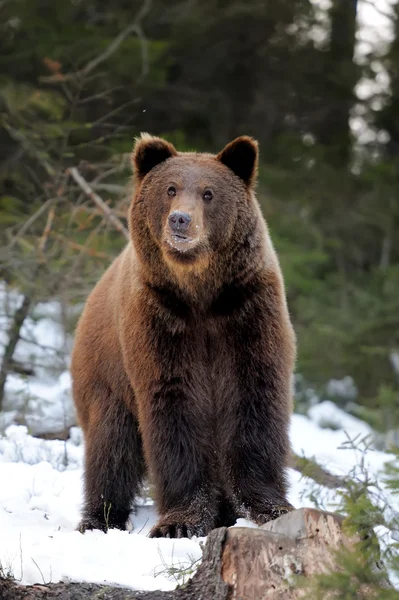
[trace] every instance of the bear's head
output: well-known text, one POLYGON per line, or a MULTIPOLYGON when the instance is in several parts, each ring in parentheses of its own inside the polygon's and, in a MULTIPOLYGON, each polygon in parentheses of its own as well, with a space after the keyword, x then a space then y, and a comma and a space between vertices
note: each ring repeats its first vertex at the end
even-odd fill
POLYGON ((248 206, 254 202, 253 189, 256 181, 258 158, 258 143, 250 137, 242 136, 231 142, 216 155, 203 153, 177 152, 172 144, 160 138, 142 134, 136 141, 132 157, 136 187, 130 210, 129 223, 132 239, 140 258, 146 262, 165 260, 172 269, 181 266, 206 266, 211 258, 228 246, 239 220, 248 214, 248 206))

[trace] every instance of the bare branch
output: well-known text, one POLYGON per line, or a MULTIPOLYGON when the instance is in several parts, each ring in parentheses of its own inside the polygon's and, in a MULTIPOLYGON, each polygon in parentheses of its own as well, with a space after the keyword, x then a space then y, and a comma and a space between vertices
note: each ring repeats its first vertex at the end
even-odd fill
MULTIPOLYGON (((39 241, 39 249, 42 254, 47 243, 48 238, 51 230, 54 219, 55 214, 55 210, 54 206, 51 206, 48 215, 47 220, 44 231, 39 241)), ((43 258, 44 260, 44 255, 43 258)))
MULTIPOLYGON (((129 106, 133 104, 138 104, 141 100, 140 96, 139 98, 134 98, 117 107, 105 115, 92 122, 91 125, 93 127, 100 124, 104 124, 104 120, 105 121, 116 114, 117 114, 129 106)), ((115 136, 115 128, 110 135, 115 136)), ((114 127, 113 123, 108 126, 114 127)), ((102 136, 101 140, 102 139, 107 136, 102 136)))
POLYGON ((148 74, 148 44, 141 27, 142 20, 147 16, 151 8, 152 0, 144 0, 144 1, 134 21, 123 30, 119 34, 109 45, 104 52, 86 64, 84 68, 77 72, 64 75, 60 72, 50 76, 41 77, 40 80, 47 83, 53 83, 59 81, 65 81, 81 76, 88 76, 92 71, 116 52, 122 43, 131 33, 135 33, 140 40, 141 44, 142 62, 142 69, 141 80, 148 74))
POLYGON ((106 90, 87 97, 83 99, 78 101, 78 105, 83 105, 99 99, 106 98, 111 94, 117 90, 123 89, 123 86, 116 86, 114 87, 106 90))
POLYGON ((2 124, 9 134, 12 139, 19 143, 31 156, 34 156, 43 167, 48 175, 51 177, 55 177, 55 171, 51 164, 41 155, 39 151, 21 132, 16 130, 12 127, 4 120, 2 124))
POLYGON ((114 227, 124 235, 127 240, 129 240, 129 235, 128 231, 119 219, 115 215, 102 198, 95 193, 89 185, 87 181, 81 176, 78 170, 74 167, 69 169, 69 173, 75 181, 83 191, 101 210, 108 220, 112 223, 114 227))
POLYGON ((98 183, 96 184, 92 184, 92 188, 95 190, 103 190, 110 193, 115 193, 119 194, 123 192, 126 192, 127 187, 126 185, 110 184, 103 183, 98 183))
POLYGON ((141 23, 144 17, 148 14, 153 0, 144 0, 144 1, 133 23, 123 30, 113 41, 104 52, 86 65, 82 72, 83 74, 87 75, 101 63, 107 59, 118 49, 120 45, 129 34, 133 32, 142 40, 144 39, 141 28, 141 23))
POLYGON ((58 239, 64 243, 68 246, 75 250, 77 250, 81 253, 84 253, 90 256, 105 259, 109 258, 109 255, 103 252, 98 251, 85 245, 82 245, 67 239, 66 237, 56 233, 54 233, 54 237, 58 239))
MULTIPOLYGON (((113 209, 113 214, 122 219, 126 217, 126 206, 131 197, 127 196, 126 195, 123 199, 122 198, 123 202, 117 204, 121 204, 122 208, 119 208, 115 205, 113 209)), ((85 207, 80 207, 81 211, 85 213, 86 215, 90 215, 90 218, 99 217, 99 216, 104 217, 102 211, 97 207, 93 207, 83 206, 85 207)))
POLYGON ((12 239, 9 245, 9 249, 13 248, 13 247, 20 237, 22 237, 33 223, 42 215, 53 202, 55 198, 52 198, 43 203, 41 207, 25 222, 16 234, 12 239))

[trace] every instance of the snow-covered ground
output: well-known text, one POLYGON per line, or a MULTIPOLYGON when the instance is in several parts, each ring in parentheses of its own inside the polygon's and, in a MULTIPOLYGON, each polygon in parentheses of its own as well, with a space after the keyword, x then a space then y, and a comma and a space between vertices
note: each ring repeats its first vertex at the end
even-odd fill
MULTIPOLYGON (((201 544, 205 539, 180 540, 160 539, 149 539, 146 535, 157 517, 150 500, 144 500, 132 516, 133 530, 124 532, 112 530, 105 534, 99 531, 87 532, 83 535, 76 531, 82 499, 82 466, 83 448, 79 429, 73 428, 71 440, 64 442, 56 440, 49 441, 31 437, 24 426, 10 425, 0 440, 0 560, 3 570, 24 583, 59 581, 64 579, 117 584, 144 590, 171 589, 188 577, 202 555, 201 544)), ((334 416, 336 426, 340 421, 346 427, 350 436, 360 433, 363 437, 367 426, 348 416, 327 401, 313 408, 311 418, 299 415, 293 417, 291 435, 294 451, 309 457, 316 455, 318 460, 333 472, 342 475, 348 473, 359 460, 355 451, 338 449, 348 438, 343 430, 331 430, 320 427, 316 422, 321 418, 334 416)), ((310 481, 295 471, 289 469, 290 501, 297 507, 314 505, 306 496, 310 481)), ((370 450, 367 455, 370 473, 377 474, 382 471, 385 462, 392 457, 384 453, 370 450)), ((335 493, 325 489, 324 499, 326 507, 334 510, 335 493)), ((239 519, 238 525, 252 526, 249 522, 239 519)))
MULTIPOLYGON (((67 579, 121 585, 142 590, 171 589, 189 577, 201 559, 203 539, 183 540, 149 539, 146 535, 157 518, 151 499, 140 499, 137 513, 131 515, 133 531, 86 532, 85 536, 76 531, 82 502, 82 474, 83 444, 80 429, 72 427, 68 442, 40 439, 29 434, 61 430, 74 424, 74 414, 70 392, 70 378, 67 370, 70 341, 63 333, 59 309, 55 303, 35 307, 36 318, 28 320, 23 329, 23 340, 18 344, 17 355, 22 364, 31 364, 36 374, 26 378, 14 375, 7 380, 5 412, 0 413, 0 532, 0 566, 4 573, 9 573, 22 583, 47 582, 67 579), (26 425, 15 425, 23 417, 26 425)), ((297 454, 312 458, 336 475, 347 475, 360 461, 359 451, 342 448, 350 437, 359 439, 373 433, 368 425, 344 412, 328 401, 317 403, 313 397, 313 405, 306 415, 293 415, 291 431, 292 447, 297 454)), ((323 507, 332 510, 337 499, 334 491, 323 488, 313 502, 308 498, 313 486, 312 481, 289 469, 290 500, 296 507, 313 506, 315 502, 323 502, 323 507)), ((0 341, 6 343, 7 315, 12 315, 20 300, 14 295, 6 297, 0 287, 0 341)), ((386 462, 394 457, 384 453, 369 449, 366 456, 366 465, 370 474, 378 478, 386 462)), ((240 518, 237 525, 254 526, 240 518)))

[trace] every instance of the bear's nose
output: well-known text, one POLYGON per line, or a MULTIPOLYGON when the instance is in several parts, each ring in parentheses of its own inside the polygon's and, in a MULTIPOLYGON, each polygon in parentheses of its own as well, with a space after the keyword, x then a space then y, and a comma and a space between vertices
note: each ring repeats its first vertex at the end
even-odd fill
POLYGON ((187 213, 180 211, 173 211, 169 216, 169 224, 173 232, 183 232, 187 230, 191 222, 191 216, 187 213))

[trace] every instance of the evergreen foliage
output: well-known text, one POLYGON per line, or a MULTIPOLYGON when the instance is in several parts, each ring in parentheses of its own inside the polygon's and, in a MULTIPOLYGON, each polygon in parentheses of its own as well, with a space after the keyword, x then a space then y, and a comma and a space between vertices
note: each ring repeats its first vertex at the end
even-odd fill
MULTIPOLYGON (((347 600, 374 598, 380 600, 395 600, 398 596, 397 586, 399 579, 399 495, 399 450, 394 451, 394 457, 386 466, 386 476, 384 482, 378 481, 370 477, 367 468, 367 454, 369 446, 369 439, 348 439, 346 447, 358 451, 359 461, 346 478, 344 487, 339 490, 336 510, 345 516, 344 529, 348 536, 358 540, 352 549, 342 548, 336 554, 337 570, 299 583, 307 590, 309 597, 315 600, 324 600, 328 598, 340 598, 347 600), (396 589, 391 585, 396 582, 396 589)), ((313 495, 317 495, 317 491, 313 490, 313 495)))

